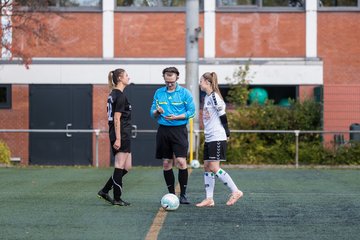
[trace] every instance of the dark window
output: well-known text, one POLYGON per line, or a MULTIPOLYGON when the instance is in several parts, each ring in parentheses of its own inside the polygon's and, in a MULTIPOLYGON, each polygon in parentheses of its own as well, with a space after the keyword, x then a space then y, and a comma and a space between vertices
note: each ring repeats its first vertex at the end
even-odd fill
POLYGON ((11 107, 11 85, 8 85, 0 84, 0 109, 10 109, 11 107))
POLYGON ((117 6, 122 7, 122 6, 137 7, 185 7, 186 3, 186 0, 117 0, 117 6))
POLYGON ((358 6, 358 0, 320 0, 320 6, 325 7, 351 7, 358 6))
POLYGON ((42 0, 38 1, 32 0, 17 0, 18 3, 23 6, 34 7, 94 7, 101 8, 102 4, 102 0, 42 0))
POLYGON ((218 7, 219 6, 229 6, 246 5, 244 6, 249 5, 257 5, 257 1, 255 0, 217 0, 218 7))
POLYGON ((304 0, 263 0, 263 6, 266 7, 304 7, 304 0))
POLYGON ((304 0, 217 0, 217 4, 219 7, 226 6, 245 6, 274 7, 304 7, 304 0))

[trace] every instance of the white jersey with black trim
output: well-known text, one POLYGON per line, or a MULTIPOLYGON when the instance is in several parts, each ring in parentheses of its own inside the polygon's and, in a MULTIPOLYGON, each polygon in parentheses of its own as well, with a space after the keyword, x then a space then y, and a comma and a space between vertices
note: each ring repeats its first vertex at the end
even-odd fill
POLYGON ((213 92, 209 95, 206 95, 204 100, 203 113, 204 132, 205 136, 205 142, 219 141, 223 141, 227 140, 226 133, 224 128, 220 120, 220 116, 225 114, 226 105, 222 98, 215 92, 213 92))

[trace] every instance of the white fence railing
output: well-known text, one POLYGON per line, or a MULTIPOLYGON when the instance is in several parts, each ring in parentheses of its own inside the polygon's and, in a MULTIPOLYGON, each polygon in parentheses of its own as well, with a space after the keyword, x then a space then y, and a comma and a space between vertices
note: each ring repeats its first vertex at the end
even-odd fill
MULTIPOLYGON (((339 130, 333 131, 311 130, 231 130, 231 133, 266 133, 273 134, 271 133, 291 134, 295 134, 295 167, 297 168, 299 165, 299 138, 300 134, 327 134, 352 133, 356 133, 360 134, 360 130, 339 130)), ((90 133, 95 134, 96 138, 95 143, 95 166, 98 167, 99 165, 99 137, 100 133, 107 133, 107 131, 99 129, 0 129, 0 133, 64 133, 68 134, 75 133, 90 133)), ((198 146, 201 132, 203 134, 203 130, 194 130, 194 134, 196 147, 196 157, 198 157, 198 146)), ((156 133, 158 130, 147 130, 133 129, 132 133, 132 137, 135 138, 137 137, 137 133, 156 133)))
POLYGON ((99 129, 0 129, 0 133, 63 133, 67 134, 76 133, 95 133, 96 138, 95 145, 95 164, 97 168, 99 165, 99 157, 98 159, 99 153, 99 136, 102 131, 99 129))

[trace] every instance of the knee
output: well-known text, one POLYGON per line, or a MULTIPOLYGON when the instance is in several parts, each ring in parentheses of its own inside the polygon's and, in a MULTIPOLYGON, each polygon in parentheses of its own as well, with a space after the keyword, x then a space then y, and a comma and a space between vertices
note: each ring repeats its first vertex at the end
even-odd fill
POLYGON ((178 159, 177 162, 177 167, 180 169, 186 169, 187 168, 187 164, 186 159, 178 159))
POLYGON ((211 172, 212 171, 210 167, 205 165, 204 163, 204 171, 207 172, 211 172))
POLYGON ((166 170, 170 170, 172 167, 172 163, 170 161, 164 160, 163 163, 163 169, 166 170))

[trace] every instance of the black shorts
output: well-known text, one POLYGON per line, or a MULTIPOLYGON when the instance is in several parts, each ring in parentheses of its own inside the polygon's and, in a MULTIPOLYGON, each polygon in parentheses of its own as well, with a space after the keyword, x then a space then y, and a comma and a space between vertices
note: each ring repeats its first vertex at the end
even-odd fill
POLYGON ((159 125, 156 137, 156 159, 173 159, 173 154, 176 157, 181 157, 186 158, 188 151, 188 131, 186 125, 176 126, 167 126, 159 125))
POLYGON ((204 147, 204 161, 226 161, 226 155, 227 141, 215 141, 213 142, 205 142, 204 147))
POLYGON ((126 152, 130 153, 131 151, 131 143, 130 139, 125 139, 123 140, 122 138, 121 143, 120 149, 116 150, 113 146, 115 142, 116 141, 111 141, 111 146, 112 152, 115 157, 116 153, 121 152, 125 152, 126 154, 126 152))

